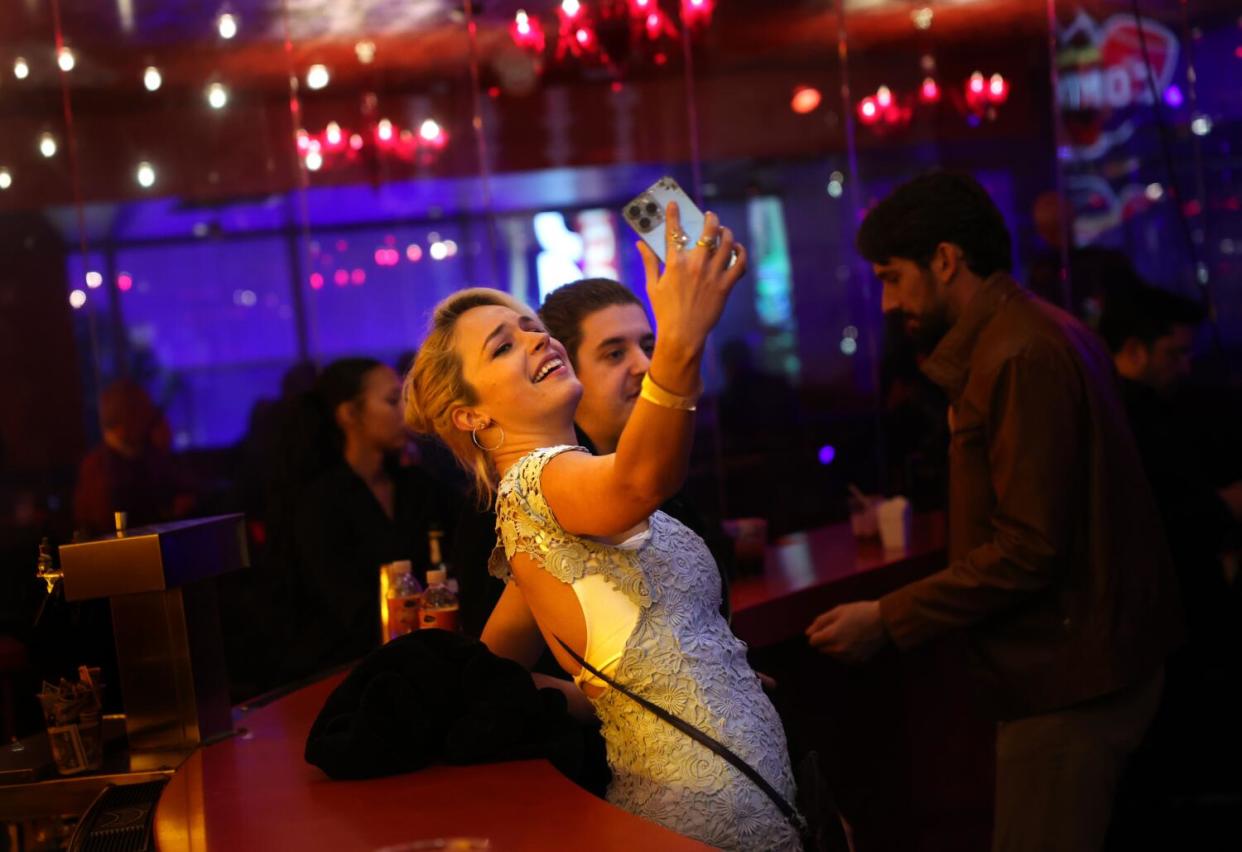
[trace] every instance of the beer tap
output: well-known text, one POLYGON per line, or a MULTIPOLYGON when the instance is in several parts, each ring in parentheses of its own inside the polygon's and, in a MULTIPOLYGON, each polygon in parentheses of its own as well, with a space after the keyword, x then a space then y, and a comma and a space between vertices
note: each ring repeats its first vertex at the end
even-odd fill
POLYGON ((63 573, 56 568, 48 538, 44 537, 39 546, 36 576, 46 584, 46 594, 40 604, 34 619, 34 626, 38 625, 46 608, 48 602, 59 590, 63 595, 63 573))

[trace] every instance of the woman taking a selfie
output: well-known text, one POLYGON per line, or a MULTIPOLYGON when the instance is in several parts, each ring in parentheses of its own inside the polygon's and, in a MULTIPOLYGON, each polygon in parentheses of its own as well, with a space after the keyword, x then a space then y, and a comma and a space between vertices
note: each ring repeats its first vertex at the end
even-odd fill
POLYGON ((697 243, 681 233, 676 205, 668 205, 667 265, 661 275, 657 255, 640 243, 659 335, 643 390, 614 454, 596 457, 576 447, 573 420, 581 389, 563 347, 544 330, 533 311, 497 290, 460 291, 436 307, 431 330, 406 381, 406 421, 418 431, 439 435, 474 478, 482 496, 495 496, 499 543, 489 569, 508 584, 482 635, 492 652, 531 666, 546 643, 592 704, 601 722, 613 776, 607 799, 629 811, 714 846, 732 850, 798 849, 798 834, 774 802, 773 793, 792 803, 794 788, 781 722, 746 660, 746 646, 732 635, 719 612, 721 583, 702 539, 656 508, 680 487, 687 472, 704 345, 746 263, 745 251, 710 212, 697 243), (626 694, 624 687, 720 743, 760 775, 769 792, 729 761, 626 694))

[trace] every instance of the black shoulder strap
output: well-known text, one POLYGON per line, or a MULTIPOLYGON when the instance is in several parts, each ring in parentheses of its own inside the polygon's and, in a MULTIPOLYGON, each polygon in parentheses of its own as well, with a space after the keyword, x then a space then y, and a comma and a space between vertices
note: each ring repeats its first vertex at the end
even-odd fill
POLYGON ((756 770, 725 745, 671 713, 634 692, 601 672, 585 660, 559 637, 554 637, 570 657, 597 678, 636 702, 670 725, 676 728, 728 762, 764 792, 799 833, 805 831, 805 821, 792 805, 756 770))

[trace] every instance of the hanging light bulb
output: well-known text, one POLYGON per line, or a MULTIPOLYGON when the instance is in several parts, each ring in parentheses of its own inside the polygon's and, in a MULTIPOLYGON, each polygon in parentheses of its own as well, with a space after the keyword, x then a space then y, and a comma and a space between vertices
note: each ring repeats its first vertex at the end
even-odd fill
POLYGON ((343 140, 343 136, 339 124, 334 121, 328 124, 325 129, 325 138, 329 145, 336 146, 341 144, 343 140))
POLYGON ((143 76, 143 82, 144 86, 148 91, 153 92, 157 91, 162 85, 162 76, 160 71, 154 66, 148 66, 145 70, 143 76))
POLYGON ((880 120, 880 108, 875 98, 869 96, 860 101, 857 108, 859 117, 862 122, 867 125, 872 125, 880 120))
POLYGON ((682 19, 686 26, 692 29, 704 27, 710 23, 714 10, 715 0, 682 0, 681 7, 682 19))
POLYGON ((810 86, 799 86, 794 91, 791 101, 791 109, 798 114, 807 114, 814 111, 821 104, 822 96, 818 89, 810 86))
POLYGON ((995 104, 1000 104, 1005 102, 1009 94, 1010 86, 1007 80, 1000 73, 995 73, 990 77, 988 88, 988 96, 990 101, 995 104))
POLYGON ((319 64, 315 64, 308 69, 306 77, 306 82, 309 89, 316 90, 322 89, 328 85, 330 78, 330 74, 326 66, 319 64))
POLYGON ((442 129, 438 123, 433 119, 425 119, 420 126, 420 135, 422 139, 429 142, 433 142, 439 139, 442 133, 442 129))
POLYGON ((590 60, 598 57, 599 53, 598 39, 590 16, 578 0, 564 0, 557 8, 558 28, 554 56, 557 61, 564 61, 568 56, 583 60, 590 60))
POLYGON ((76 64, 76 58, 71 50, 66 47, 62 47, 57 54, 57 63, 61 70, 67 73, 73 70, 76 64))
POLYGON ((55 137, 50 133, 45 132, 41 136, 38 144, 39 150, 43 157, 50 158, 56 154, 58 147, 55 137))
POLYGON ((136 179, 139 185, 144 188, 149 188, 153 186, 156 180, 156 174, 154 168, 149 162, 144 161, 139 164, 136 173, 136 179))
POLYGON ((6 168, 0 168, 0 190, 6 190, 11 187, 13 180, 10 171, 6 168))
POLYGON ((217 82, 210 85, 207 91, 207 100, 211 108, 219 110, 223 108, 227 105, 229 98, 228 92, 225 86, 217 82))
POLYGON ((323 166, 323 158, 321 153, 317 150, 312 149, 306 153, 304 160, 306 167, 309 171, 316 172, 323 166))
POLYGON ((988 82, 980 71, 976 71, 971 74, 966 83, 965 94, 967 105, 973 110, 979 113, 987 104, 989 99, 988 92, 988 82))
POLYGON ((25 79, 29 76, 29 67, 25 59, 21 57, 17 57, 14 62, 13 71, 15 77, 20 80, 25 79))
POLYGON ((536 53, 540 53, 544 50, 546 39, 543 29, 538 19, 530 17, 525 10, 518 10, 510 27, 510 34, 513 41, 518 47, 536 53))
POLYGON ((217 19, 217 29, 221 38, 228 40, 236 36, 239 28, 239 22, 235 15, 226 12, 219 15, 217 19))

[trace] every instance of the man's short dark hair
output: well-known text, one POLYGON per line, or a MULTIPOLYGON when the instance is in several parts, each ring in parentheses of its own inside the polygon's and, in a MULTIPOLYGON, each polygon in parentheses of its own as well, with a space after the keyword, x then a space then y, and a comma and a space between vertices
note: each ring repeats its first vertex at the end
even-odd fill
POLYGON ((1137 339, 1149 348, 1158 340, 1171 334, 1177 326, 1197 327, 1205 318, 1206 312, 1203 306, 1191 300, 1158 287, 1139 285, 1109 297, 1099 324, 1099 332, 1114 354, 1118 353, 1129 339, 1137 339))
POLYGON ((868 212, 859 230, 856 244, 862 256, 871 263, 884 264, 896 258, 911 260, 923 267, 929 265, 937 247, 943 242, 961 247, 967 268, 984 279, 997 271, 1012 271, 1011 236, 999 209, 978 181, 966 174, 942 171, 923 175, 902 185, 868 212))
POLYGON ((575 369, 577 365, 577 355, 581 342, 583 321, 591 314, 611 306, 637 305, 642 307, 642 303, 632 291, 618 282, 604 278, 589 278, 565 285, 553 291, 545 300, 539 311, 539 316, 551 335, 563 344, 575 369))

